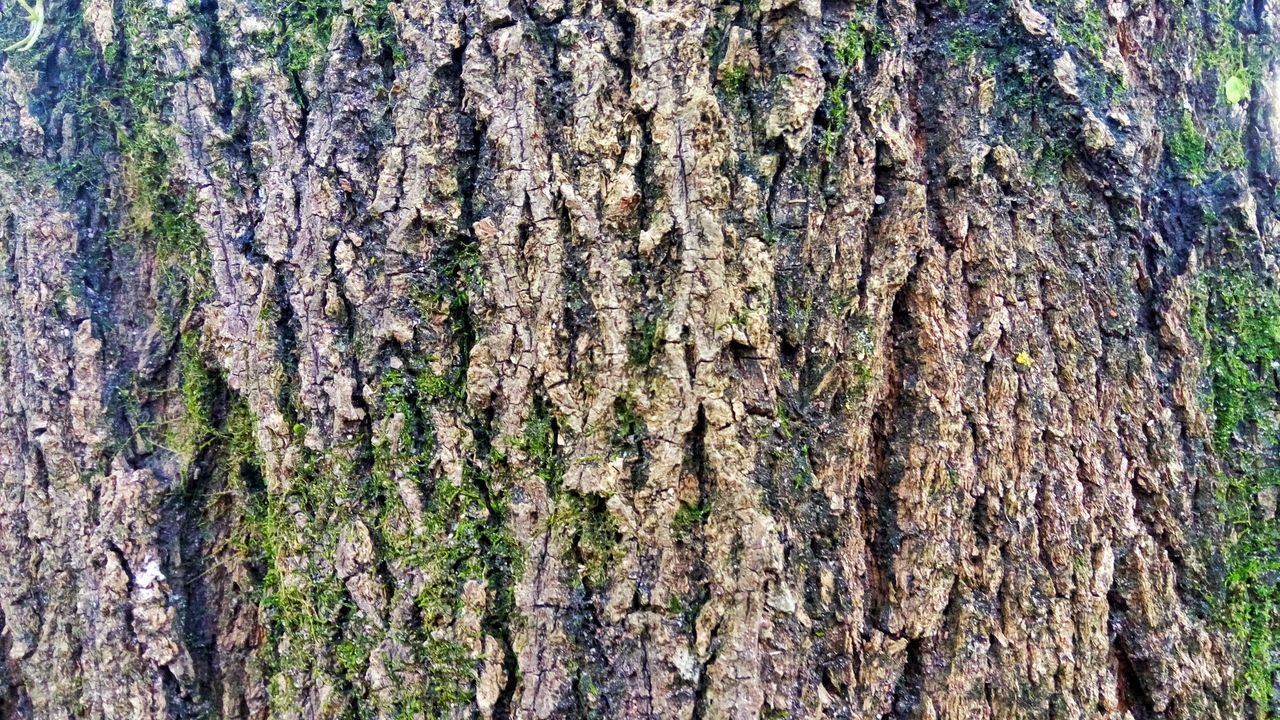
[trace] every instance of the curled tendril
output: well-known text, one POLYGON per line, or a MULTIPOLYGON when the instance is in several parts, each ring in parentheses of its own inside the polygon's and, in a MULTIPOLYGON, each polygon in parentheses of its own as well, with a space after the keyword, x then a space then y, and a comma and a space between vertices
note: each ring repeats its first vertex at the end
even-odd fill
POLYGON ((31 49, 35 44, 43 28, 45 17, 43 0, 34 0, 30 3, 25 0, 16 0, 26 10, 29 27, 27 35, 21 39, 3 48, 4 52, 26 51, 31 49))

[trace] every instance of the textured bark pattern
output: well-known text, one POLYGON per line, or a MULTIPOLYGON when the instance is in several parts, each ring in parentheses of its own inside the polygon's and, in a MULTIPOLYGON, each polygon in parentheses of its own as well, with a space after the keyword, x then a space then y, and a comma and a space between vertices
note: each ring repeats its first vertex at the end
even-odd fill
POLYGON ((1243 718, 1272 712, 1239 689, 1241 647, 1212 611, 1217 538, 1211 420, 1201 405, 1203 366, 1189 320, 1198 271, 1226 241, 1198 217, 1212 210, 1266 270, 1275 239, 1280 107, 1276 4, 955 2, 775 0, 719 5, 693 0, 408 0, 392 3, 58 0, 35 52, 10 55, 0 72, 0 372, 0 601, 5 656, 0 711, 6 717, 1243 718), (1223 99, 1224 70, 1202 58, 1231 41, 1246 46, 1248 98, 1223 99))

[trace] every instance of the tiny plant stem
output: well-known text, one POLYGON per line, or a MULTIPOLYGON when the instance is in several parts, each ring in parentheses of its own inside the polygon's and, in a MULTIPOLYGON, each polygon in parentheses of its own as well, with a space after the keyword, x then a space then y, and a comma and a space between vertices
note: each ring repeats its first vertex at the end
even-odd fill
POLYGON ((29 27, 27 35, 20 40, 11 44, 4 48, 4 52, 27 51, 33 48, 41 33, 45 20, 45 16, 43 0, 34 0, 30 4, 25 0, 18 0, 19 4, 26 10, 29 27))

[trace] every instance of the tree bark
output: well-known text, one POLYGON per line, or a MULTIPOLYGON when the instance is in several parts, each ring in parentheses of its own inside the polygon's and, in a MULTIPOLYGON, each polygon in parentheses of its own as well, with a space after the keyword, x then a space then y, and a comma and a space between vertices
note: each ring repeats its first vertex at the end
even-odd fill
POLYGON ((42 29, 13 7, 0 25, 6 43, 39 29, 34 49, 9 51, 0 68, 0 520, 0 716, 18 718, 1255 718, 1280 716, 1275 441, 1280 304, 1276 302, 1280 115, 1280 7, 1272 0, 881 0, 870 5, 836 0, 403 0, 47 0, 42 29))

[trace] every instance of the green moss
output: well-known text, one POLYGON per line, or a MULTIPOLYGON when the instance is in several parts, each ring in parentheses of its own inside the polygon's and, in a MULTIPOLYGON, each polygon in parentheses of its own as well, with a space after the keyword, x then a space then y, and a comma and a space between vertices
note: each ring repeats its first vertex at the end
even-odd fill
MULTIPOLYGON (((130 434, 126 436, 121 435, 112 439, 102 460, 100 460, 98 471, 103 474, 110 474, 109 459, 131 446, 146 452, 153 452, 157 447, 156 431, 163 428, 155 421, 144 407, 138 392, 146 390, 139 387, 139 381, 136 373, 130 373, 110 389, 107 401, 109 417, 122 418, 130 434)), ((91 474, 85 474, 86 481, 92 480, 91 474)))
POLYGON ((127 0, 119 85, 116 91, 121 101, 119 112, 106 119, 115 125, 121 160, 122 195, 119 201, 120 224, 111 241, 117 246, 148 248, 154 253, 158 280, 155 298, 162 326, 169 333, 176 332, 184 319, 211 294, 210 261, 202 233, 195 219, 198 208, 192 193, 174 177, 172 162, 179 154, 174 127, 166 118, 169 111, 168 96, 174 83, 158 65, 165 50, 157 36, 169 23, 162 10, 139 0, 127 0))
POLYGON ((1240 29, 1240 20, 1247 11, 1243 0, 1206 0, 1203 13, 1198 14, 1203 23, 1200 33, 1185 32, 1195 52, 1195 69, 1198 76, 1215 75, 1226 102, 1235 103, 1247 97, 1250 83, 1261 76, 1260 61, 1266 56, 1266 50, 1256 37, 1246 36, 1240 29))
POLYGON ((1276 401, 1275 369, 1271 364, 1280 358, 1280 301, 1275 293, 1250 276, 1223 272, 1206 276, 1202 282, 1199 317, 1201 337, 1206 343, 1211 385, 1211 404, 1214 414, 1214 444, 1219 453, 1230 450, 1233 436, 1242 425, 1256 426, 1261 422, 1273 422, 1268 416, 1276 401))
MULTIPOLYGON (((453 381, 441 375, 428 371, 419 373, 415 381, 419 395, 426 401, 437 401, 449 398, 460 400, 464 399, 465 385, 461 382, 453 381)), ((459 376, 458 381, 463 380, 459 376)))
POLYGON ((406 59, 403 47, 399 41, 396 25, 389 9, 390 0, 367 0, 361 4, 356 23, 358 37, 366 48, 384 50, 388 52, 394 62, 398 64, 404 63, 406 59))
POLYGON ((827 97, 827 123, 823 138, 823 153, 829 159, 834 157, 836 147, 845 127, 847 120, 847 110, 844 99, 846 91, 845 81, 842 76, 828 92, 827 97))
POLYGON ((437 717, 447 717, 447 712, 473 703, 474 693, 471 689, 477 676, 476 669, 476 658, 472 656, 468 648, 462 644, 432 638, 427 641, 424 654, 428 667, 429 682, 419 695, 400 705, 398 716, 406 718, 437 717))
POLYGON ((1073 153, 1073 146, 1071 142, 1065 139, 1051 136, 1039 140, 1033 155, 1034 161, 1031 167, 1031 176, 1042 183, 1053 183, 1059 181, 1062 177, 1064 165, 1073 153))
MULTIPOLYGON (((332 37, 333 20, 344 11, 341 0, 289 0, 278 5, 276 15, 282 24, 277 37, 278 46, 281 50, 285 69, 291 73, 304 73, 312 69, 328 50, 332 37)), ((394 23, 389 12, 389 0, 356 1, 353 5, 353 23, 358 37, 367 50, 377 53, 385 48, 397 63, 404 60, 403 50, 399 44, 394 23)))
POLYGON ((673 520, 672 529, 677 538, 687 536, 703 524, 710 515, 711 506, 708 502, 695 505, 683 504, 678 508, 673 520))
POLYGON ((281 23, 278 41, 283 57, 283 65, 288 72, 296 74, 306 72, 314 65, 318 57, 327 52, 331 37, 333 18, 342 11, 341 0, 291 0, 277 6, 275 15, 281 23))
POLYGON ((831 46, 835 61, 844 69, 854 68, 866 55, 866 42, 867 38, 862 19, 848 21, 841 34, 834 34, 828 37, 827 41, 831 46))
POLYGON ((797 345, 803 342, 809 331, 814 315, 814 298, 807 294, 800 297, 787 297, 783 304, 781 316, 783 333, 789 343, 797 345))
POLYGON ((242 398, 233 397, 226 415, 224 427, 219 439, 221 449, 225 456, 222 466, 226 468, 229 480, 229 485, 235 492, 246 495, 253 490, 252 486, 260 485, 263 479, 264 463, 256 438, 256 430, 257 422, 247 404, 242 398))
POLYGON ((966 28, 955 31, 948 39, 947 50, 948 56, 954 64, 961 65, 969 61, 983 47, 983 36, 966 28))
POLYGON ((1077 17, 1062 16, 1056 26, 1065 42, 1089 54, 1091 59, 1101 59, 1105 49, 1105 41, 1108 31, 1107 25, 1099 6, 1090 2, 1077 17))
MULTIPOLYGON (((493 602, 485 618, 485 631, 500 636, 508 631, 514 612, 513 584, 522 569, 523 556, 506 526, 507 500, 503 490, 508 482, 495 476, 505 471, 506 458, 495 452, 480 457, 481 448, 472 448, 463 465, 460 482, 434 471, 435 436, 434 413, 465 414, 460 384, 430 370, 431 358, 408 361, 406 369, 389 371, 379 380, 378 395, 381 399, 380 417, 400 417, 398 436, 376 438, 372 447, 372 467, 365 506, 380 508, 372 529, 379 556, 393 568, 401 565, 420 569, 431 581, 419 589, 414 599, 423 617, 423 627, 410 639, 431 680, 425 688, 406 688, 396 712, 407 717, 436 717, 473 700, 474 682, 480 661, 463 642, 434 636, 429 629, 451 624, 463 609, 464 586, 477 580, 489 586, 493 602), (397 485, 405 481, 429 491, 419 524, 410 521, 397 485)), ((531 431, 532 442, 548 442, 536 429, 531 431)))
POLYGON ((638 454, 638 447, 647 436, 647 427, 645 421, 635 410, 634 401, 630 396, 624 395, 615 404, 615 423, 611 439, 611 444, 614 449, 615 457, 626 457, 638 454))
POLYGON ((1243 168, 1247 163, 1242 132, 1238 129, 1224 129, 1216 134, 1213 140, 1212 164, 1220 169, 1243 168))
POLYGON ((1277 492, 1280 482, 1280 449, 1276 446, 1277 414, 1280 410, 1280 385, 1276 384, 1280 365, 1280 293, 1250 271, 1219 270, 1202 277, 1192 315, 1193 329, 1203 343, 1208 385, 1206 403, 1213 416, 1213 447, 1224 468, 1217 485, 1217 498, 1225 530, 1223 553, 1225 574, 1216 606, 1219 616, 1238 638, 1243 656, 1243 689, 1259 708, 1269 708, 1280 645, 1280 522, 1260 510, 1260 494, 1277 492))
POLYGON ((1175 166, 1184 177, 1194 184, 1198 184, 1204 180, 1207 154, 1205 137, 1197 130, 1190 112, 1184 112, 1178 128, 1167 137, 1166 143, 1175 166))
MULTIPOLYGON (((340 469, 323 454, 308 452, 284 491, 260 494, 249 517, 250 542, 265 570, 261 586, 260 609, 271 638, 266 659, 270 672, 277 676, 304 678, 324 670, 335 649, 363 634, 346 627, 342 619, 354 612, 354 605, 332 567, 343 519, 336 515, 338 500, 348 497, 340 469)), ((293 701, 287 690, 291 683, 286 683, 270 698, 275 708, 286 708, 293 701)), ((351 662, 349 648, 345 660, 351 662)))
POLYGON ((557 456, 555 448, 556 441, 554 421, 548 411, 538 407, 526 422, 524 433, 518 444, 528 455, 536 476, 543 480, 553 491, 559 487, 563 474, 563 467, 557 456))
POLYGON ((575 564, 583 568, 583 580, 594 586, 603 585, 608 569, 616 561, 619 550, 617 522, 607 508, 607 497, 594 493, 584 493, 563 486, 565 467, 556 448, 557 427, 553 417, 545 407, 539 405, 526 423, 525 431, 517 444, 526 453, 534 475, 548 486, 554 508, 547 522, 548 528, 558 531, 566 543, 566 552, 572 553, 575 564))
MULTIPOLYGON (((357 437, 349 444, 324 453, 306 449, 290 476, 276 482, 272 492, 255 493, 247 521, 245 541, 250 555, 261 568, 260 612, 270 637, 264 659, 273 681, 269 695, 272 707, 282 711, 294 703, 295 686, 336 672, 341 681, 335 688, 335 702, 355 703, 371 649, 380 631, 360 615, 333 565, 342 531, 361 514, 352 510, 371 506, 379 495, 355 482, 357 463, 349 459, 352 451, 368 442, 357 437)), ((306 427, 299 422, 294 430, 299 446, 306 433, 306 427)), ((376 539, 378 526, 367 515, 363 517, 376 539)))
POLYGON ((179 386, 184 408, 183 420, 175 432, 169 444, 177 453, 185 469, 201 449, 214 438, 213 404, 214 382, 198 347, 196 335, 188 333, 181 337, 179 352, 179 386))
POLYGON ((563 491, 556 494, 554 511, 548 521, 549 528, 559 529, 573 554, 577 565, 582 568, 583 580, 594 587, 602 586, 606 581, 609 569, 618 561, 621 550, 618 541, 619 528, 616 521, 607 508, 607 498, 597 494, 585 494, 574 491, 563 491))
POLYGON ((776 404, 777 429, 783 439, 790 440, 793 436, 790 417, 782 400, 780 398, 776 404))
POLYGON ((750 82, 751 77, 749 68, 745 66, 736 66, 726 71, 723 76, 722 83, 725 95, 731 99, 740 97, 747 88, 750 82))
POLYGON ((659 320, 640 310, 632 312, 631 321, 631 331, 627 337, 628 361, 633 366, 640 367, 647 366, 654 353, 659 346, 662 326, 659 320))
POLYGON ((841 31, 827 35, 826 41, 836 65, 835 80, 827 90, 825 108, 827 120, 823 136, 823 153, 829 159, 833 157, 839 139, 844 131, 848 116, 846 97, 851 75, 860 68, 864 59, 877 55, 892 47, 894 39, 876 24, 874 15, 864 9, 857 17, 847 23, 841 31))
POLYGON ((814 477, 808 444, 801 444, 798 451, 795 454, 793 480, 793 489, 799 490, 803 488, 812 486, 814 477))

